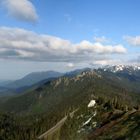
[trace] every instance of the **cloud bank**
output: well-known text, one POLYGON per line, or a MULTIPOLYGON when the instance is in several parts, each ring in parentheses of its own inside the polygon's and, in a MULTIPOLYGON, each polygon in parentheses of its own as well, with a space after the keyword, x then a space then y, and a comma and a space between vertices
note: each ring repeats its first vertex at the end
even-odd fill
POLYGON ((22 21, 33 22, 37 21, 38 17, 38 16, 35 9, 34 5, 28 0, 2 0, 2 2, 4 6, 8 12, 8 16, 9 15, 17 19, 22 21))
POLYGON ((0 27, 0 59, 12 59, 34 61, 57 62, 81 62, 89 60, 99 59, 103 59, 105 55, 109 56, 113 54, 122 54, 126 53, 126 49, 121 45, 120 44, 112 46, 113 45, 104 45, 100 43, 87 41, 88 40, 84 40, 78 43, 73 43, 68 40, 65 40, 61 38, 44 34, 38 34, 32 31, 29 31, 24 29, 16 28, 0 27))
POLYGON ((136 37, 129 36, 125 36, 124 38, 130 45, 135 46, 139 46, 140 48, 140 36, 134 36, 136 37))

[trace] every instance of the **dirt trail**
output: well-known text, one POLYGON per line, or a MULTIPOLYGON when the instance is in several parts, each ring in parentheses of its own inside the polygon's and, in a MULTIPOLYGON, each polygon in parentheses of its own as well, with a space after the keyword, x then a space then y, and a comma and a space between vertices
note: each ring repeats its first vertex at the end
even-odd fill
MULTIPOLYGON (((38 140, 41 140, 45 138, 47 140, 47 136, 48 138, 51 134, 52 136, 54 132, 55 133, 57 130, 61 130, 60 129, 63 125, 67 119, 69 117, 67 116, 66 116, 63 118, 53 127, 38 137, 38 140)), ((73 117, 74 113, 78 111, 78 109, 74 110, 74 111, 70 113, 70 117, 73 117)))

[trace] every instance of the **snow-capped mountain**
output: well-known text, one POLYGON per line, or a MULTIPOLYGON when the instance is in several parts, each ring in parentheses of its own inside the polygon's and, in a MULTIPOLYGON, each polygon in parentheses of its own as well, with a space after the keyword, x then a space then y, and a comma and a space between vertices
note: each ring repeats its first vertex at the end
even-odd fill
POLYGON ((110 71, 114 73, 124 71, 131 72, 136 71, 140 71, 140 66, 132 65, 110 65, 112 66, 108 65, 106 67, 105 65, 102 69, 105 71, 110 71))

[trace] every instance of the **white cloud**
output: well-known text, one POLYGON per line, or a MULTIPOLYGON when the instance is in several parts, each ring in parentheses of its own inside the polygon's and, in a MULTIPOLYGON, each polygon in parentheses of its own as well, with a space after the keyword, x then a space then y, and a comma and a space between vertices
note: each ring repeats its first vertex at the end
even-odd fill
POLYGON ((134 36, 136 37, 129 36, 125 36, 124 39, 131 45, 136 46, 140 46, 140 36, 134 36))
POLYGON ((31 22, 35 22, 38 18, 38 16, 35 9, 34 5, 28 0, 2 0, 4 6, 7 10, 8 11, 8 15, 9 15, 19 20, 31 22))
POLYGON ((98 60, 90 64, 95 65, 109 65, 116 64, 120 64, 120 61, 113 60, 109 59, 105 60, 98 60))
POLYGON ((67 66, 69 68, 73 68, 74 66, 74 64, 72 63, 68 63, 67 66))
POLYGON ((119 53, 117 54, 122 53, 126 53, 126 49, 121 45, 120 44, 118 45, 113 45, 115 46, 109 45, 104 45, 100 43, 92 43, 88 41, 85 40, 76 45, 76 47, 79 51, 80 50, 84 52, 89 52, 89 53, 93 52, 92 53, 104 54, 119 53))
POLYGON ((81 41, 80 43, 76 43, 76 44, 72 43, 68 40, 65 40, 61 38, 44 34, 38 34, 34 32, 18 28, 17 28, 0 27, 0 58, 3 59, 9 59, 7 58, 14 59, 21 59, 33 61, 37 61, 56 62, 81 62, 94 59, 99 59, 100 57, 104 57, 104 55, 121 54, 126 53, 126 49, 121 45, 113 45, 115 46, 109 45, 104 45, 100 43, 93 43, 86 40, 81 41))
POLYGON ((130 63, 136 65, 140 65, 140 54, 136 54, 135 57, 134 55, 132 59, 131 57, 128 61, 128 63, 130 63))
POLYGON ((102 37, 94 37, 95 42, 106 43, 110 41, 104 36, 100 36, 102 37))

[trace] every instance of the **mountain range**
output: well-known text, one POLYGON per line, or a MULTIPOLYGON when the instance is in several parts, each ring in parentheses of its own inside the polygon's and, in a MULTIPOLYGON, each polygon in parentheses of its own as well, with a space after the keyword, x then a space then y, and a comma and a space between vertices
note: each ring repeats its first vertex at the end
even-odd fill
MULTIPOLYGON (((140 114, 139 110, 140 96, 140 70, 138 66, 129 66, 118 65, 114 66, 108 66, 96 69, 91 69, 87 68, 85 69, 73 71, 56 77, 45 79, 35 84, 34 88, 30 87, 22 93, 13 96, 0 103, 0 111, 4 113, 1 114, 1 127, 6 124, 2 121, 6 118, 9 125, 3 130, 7 135, 8 138, 20 140, 24 140, 25 138, 28 140, 39 138, 39 136, 44 136, 40 138, 52 140, 54 139, 63 140, 90 140, 95 139, 99 140, 112 139, 116 140, 119 139, 138 139, 140 133, 139 132, 140 129, 139 124, 140 114), (14 128, 13 131, 7 131, 11 128, 14 128), (54 129, 57 131, 52 131, 54 129)), ((5 133, 1 134, 3 138, 5 133)))
POLYGON ((59 77, 63 75, 62 73, 53 71, 48 71, 44 72, 34 72, 29 74, 22 78, 18 80, 16 80, 12 82, 5 85, 6 87, 10 88, 14 88, 14 89, 23 87, 28 86, 30 86, 39 82, 40 81, 45 80, 43 79, 54 78, 59 77))

